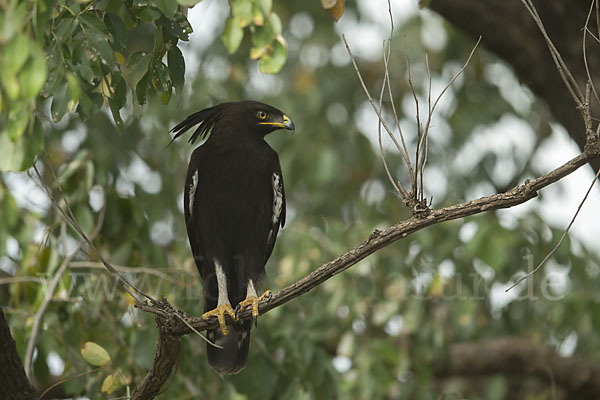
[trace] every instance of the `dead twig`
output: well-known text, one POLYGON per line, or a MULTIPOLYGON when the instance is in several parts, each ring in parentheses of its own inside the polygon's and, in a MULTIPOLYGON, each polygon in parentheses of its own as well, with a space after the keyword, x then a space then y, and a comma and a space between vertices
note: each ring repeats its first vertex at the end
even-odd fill
POLYGON ((68 211, 68 213, 60 206, 54 197, 49 187, 45 184, 39 171, 34 163, 33 168, 38 178, 38 183, 45 192, 53 205, 60 213, 69 224, 80 236, 89 247, 93 251, 103 264, 118 280, 120 286, 138 303, 142 301, 132 292, 136 292, 152 302, 154 302, 154 299, 134 286, 117 271, 102 255, 97 249, 82 229, 74 217, 69 204, 65 196, 61 186, 51 165, 48 164, 54 180, 60 191, 68 211))
MULTIPOLYGON (((31 379, 32 375, 32 363, 33 355, 43 317, 53 297, 57 286, 64 272, 68 267, 70 262, 79 252, 86 241, 81 240, 70 254, 67 255, 49 283, 43 300, 36 312, 33 320, 32 329, 29 338, 24 359, 24 368, 28 378, 31 379)), ((90 235, 91 241, 97 236, 103 224, 105 212, 105 207, 98 212, 98 220, 93 230, 90 235)))

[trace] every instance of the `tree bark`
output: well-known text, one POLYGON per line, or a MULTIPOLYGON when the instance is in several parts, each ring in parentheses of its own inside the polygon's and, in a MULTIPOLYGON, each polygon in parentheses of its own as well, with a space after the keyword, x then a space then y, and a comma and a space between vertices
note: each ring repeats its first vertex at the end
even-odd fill
POLYGON ((563 357, 557 354, 553 348, 536 343, 526 339, 515 337, 506 337, 478 342, 465 342, 451 345, 446 357, 438 362, 435 368, 435 375, 439 378, 445 378, 453 376, 471 377, 494 374, 515 375, 524 378, 533 376, 550 384, 556 384, 568 393, 568 398, 584 400, 600 399, 600 365, 575 357, 563 357))
MULTIPOLYGON (((152 366, 142 381, 135 389, 130 400, 143 400, 152 399, 160 393, 161 388, 165 383, 171 374, 173 367, 176 365, 181 347, 180 336, 170 334, 166 332, 170 325, 178 323, 176 318, 164 319, 160 316, 156 314, 155 319, 159 335, 157 344, 157 348, 152 366)), ((166 310, 170 311, 173 316, 176 312, 166 300, 162 299, 158 304, 166 310)))
MULTIPOLYGON (((476 38, 480 36, 485 46, 512 66, 517 77, 537 95, 547 103, 555 119, 565 127, 571 137, 583 151, 586 139, 583 120, 561 78, 541 33, 523 4, 518 0, 432 0, 430 7, 459 29, 476 38)), ((550 38, 560 53, 583 92, 588 78, 584 62, 582 41, 583 32, 590 6, 590 1, 547 0, 535 0, 534 2, 550 38)), ((599 45, 589 34, 586 40, 588 64, 592 81, 600 85, 600 58, 599 45)), ((589 161, 596 172, 600 167, 600 160, 589 161)), ((592 32, 598 34, 593 14, 590 23, 592 32)), ((592 101, 592 113, 599 108, 597 102, 592 101)))
POLYGON ((35 391, 27 377, 10 330, 2 308, 0 308, 0 399, 13 400, 35 399, 35 391))

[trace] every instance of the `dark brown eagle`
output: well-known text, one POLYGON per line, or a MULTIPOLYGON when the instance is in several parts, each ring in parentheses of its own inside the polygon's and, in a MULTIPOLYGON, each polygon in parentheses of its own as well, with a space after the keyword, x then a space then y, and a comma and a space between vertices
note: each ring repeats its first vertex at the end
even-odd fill
POLYGON ((172 129, 176 138, 198 125, 189 141, 193 144, 198 138, 207 140, 192 152, 184 188, 184 206, 187 231, 195 261, 203 281, 205 305, 204 319, 216 317, 221 327, 207 332, 208 339, 221 348, 207 343, 208 362, 218 374, 235 374, 245 367, 249 349, 251 321, 244 321, 226 325, 225 314, 236 320, 238 310, 251 306, 255 324, 258 313, 258 300, 271 295, 269 290, 259 297, 255 288, 265 273, 265 265, 272 252, 279 229, 285 222, 285 197, 282 172, 277 154, 264 139, 265 135, 282 128, 294 131, 294 124, 283 112, 271 106, 256 101, 242 101, 222 104, 194 113, 172 129))

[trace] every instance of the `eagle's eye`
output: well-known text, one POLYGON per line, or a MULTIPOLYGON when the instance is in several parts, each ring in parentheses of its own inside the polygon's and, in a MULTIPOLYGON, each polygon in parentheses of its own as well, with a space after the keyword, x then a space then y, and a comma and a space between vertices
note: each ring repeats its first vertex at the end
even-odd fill
POLYGON ((258 111, 257 114, 258 118, 262 120, 265 120, 267 117, 267 113, 264 111, 258 111))

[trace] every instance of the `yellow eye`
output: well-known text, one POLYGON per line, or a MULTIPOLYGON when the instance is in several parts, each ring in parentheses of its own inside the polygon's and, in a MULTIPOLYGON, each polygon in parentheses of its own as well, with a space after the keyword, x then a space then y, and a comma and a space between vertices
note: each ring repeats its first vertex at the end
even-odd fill
POLYGON ((264 111, 258 111, 257 115, 259 119, 263 120, 267 118, 267 113, 264 111))

